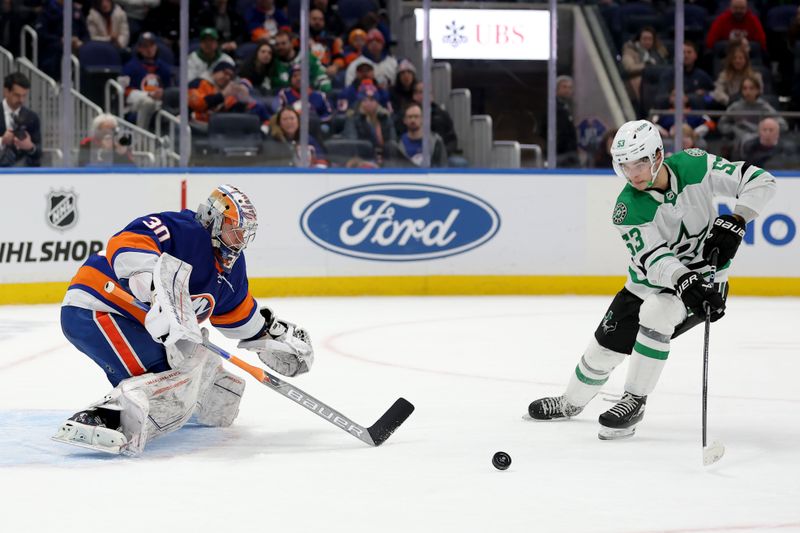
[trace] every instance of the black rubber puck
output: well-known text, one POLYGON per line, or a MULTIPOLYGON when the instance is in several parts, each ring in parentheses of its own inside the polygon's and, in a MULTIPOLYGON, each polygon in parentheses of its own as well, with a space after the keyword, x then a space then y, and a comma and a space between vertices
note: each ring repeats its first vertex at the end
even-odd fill
POLYGON ((492 461, 493 466, 499 470, 504 470, 508 469, 512 461, 510 456, 506 452, 499 451, 494 454, 492 461))

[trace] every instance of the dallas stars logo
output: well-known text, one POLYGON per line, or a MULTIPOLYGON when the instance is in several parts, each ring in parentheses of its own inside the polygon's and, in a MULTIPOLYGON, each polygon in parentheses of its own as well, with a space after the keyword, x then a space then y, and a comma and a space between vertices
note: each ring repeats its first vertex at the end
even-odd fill
POLYGON ((622 223, 625 219, 627 215, 627 208, 625 204, 619 201, 615 207, 612 217, 613 223, 618 225, 622 223))
POLYGON ((702 228, 696 235, 691 235, 682 221, 676 242, 670 244, 670 248, 678 259, 688 256, 693 257, 697 255, 706 237, 706 229, 702 228))
POLYGON ((683 151, 690 156, 697 157, 701 157, 707 154, 704 150, 697 148, 690 148, 683 151))
POLYGON ((613 317, 613 311, 609 310, 605 316, 601 324, 602 329, 604 334, 607 334, 616 330, 617 326, 617 322, 609 322, 613 317))

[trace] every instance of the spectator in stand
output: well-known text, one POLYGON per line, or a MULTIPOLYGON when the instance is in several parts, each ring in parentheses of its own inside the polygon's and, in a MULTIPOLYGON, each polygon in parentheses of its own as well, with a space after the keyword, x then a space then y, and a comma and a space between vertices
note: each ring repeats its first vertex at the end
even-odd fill
POLYGON ((352 83, 339 93, 339 97, 337 101, 337 109, 339 113, 345 113, 356 105, 358 98, 358 91, 362 84, 367 83, 373 85, 376 89, 376 96, 381 106, 385 107, 388 111, 393 111, 388 91, 382 88, 377 87, 374 76, 374 66, 370 63, 361 63, 356 70, 356 77, 352 83))
MULTIPOLYGON (((292 108, 282 108, 273 116, 270 125, 270 132, 271 138, 278 142, 290 144, 298 162, 301 156, 300 133, 300 117, 298 112, 292 108)), ((311 165, 318 168, 326 168, 329 164, 325 158, 326 153, 323 146, 313 135, 309 134, 308 145, 310 155, 309 160, 311 165)))
MULTIPOLYGON (((687 124, 694 131, 697 138, 704 138, 708 133, 716 128, 714 121, 707 115, 684 114, 683 123, 687 124)), ((664 115, 654 115, 651 120, 659 130, 659 133, 664 137, 670 138, 674 136, 675 114, 666 114, 664 115)), ((676 108, 676 91, 673 89, 670 94, 669 100, 670 104, 670 110, 674 112, 676 108)), ((693 111, 688 95, 683 94, 684 110, 685 113, 693 111)))
MULTIPOLYGON (((698 137, 694 129, 688 124, 684 123, 682 126, 682 151, 691 148, 699 148, 703 140, 698 137)), ((675 136, 675 128, 674 124, 670 131, 670 135, 673 139, 675 136)))
POLYGON ((742 158, 749 163, 756 166, 765 166, 772 169, 789 168, 796 167, 796 161, 793 157, 793 152, 780 137, 780 125, 774 118, 768 117, 760 121, 758 129, 758 135, 752 139, 743 143, 742 148, 742 158))
POLYGON ((338 13, 337 6, 330 6, 328 0, 312 0, 311 7, 321 10, 323 12, 325 19, 325 26, 330 34, 335 35, 343 35, 346 29, 342 20, 338 13))
POLYGON ((706 38, 706 47, 709 51, 713 50, 716 43, 721 41, 746 39, 757 42, 761 45, 762 51, 767 49, 766 35, 759 19, 753 12, 749 10, 747 0, 731 0, 729 9, 720 14, 713 22, 706 38))
POLYGON ((123 8, 127 16, 131 37, 135 38, 141 33, 146 17, 150 9, 159 5, 162 0, 116 0, 116 3, 123 8))
POLYGON ((361 56, 367 41, 367 35, 365 31, 359 28, 355 28, 350 33, 348 37, 347 44, 344 49, 344 62, 346 68, 356 59, 361 56))
MULTIPOLYGON (((291 34, 289 32, 280 30, 275 37, 274 48, 276 58, 274 74, 272 80, 272 86, 273 90, 279 89, 290 86, 290 77, 292 65, 300 63, 300 56, 294 47, 291 34)), ((309 51, 307 55, 308 59, 310 83, 312 87, 323 92, 327 93, 331 91, 331 83, 318 59, 309 51)))
POLYGON ((790 24, 787 35, 787 38, 790 50, 793 50, 795 44, 800 38, 800 7, 799 5, 795 15, 790 24))
POLYGON ((630 87, 637 99, 641 99, 641 87, 642 73, 647 66, 654 65, 666 65, 668 61, 668 51, 659 40, 655 28, 646 25, 635 38, 625 43, 622 53, 622 66, 627 75, 630 87))
MULTIPOLYGON (((556 143, 557 165, 562 166, 577 166, 579 162, 577 148, 578 150, 577 132, 572 113, 572 101, 574 94, 574 83, 572 77, 565 75, 559 75, 556 80, 556 143)), ((541 121, 542 128, 539 134, 546 138, 547 134, 547 119, 546 114, 541 121)))
POLYGON ((172 72, 171 67, 157 57, 158 49, 154 35, 149 32, 143 32, 139 37, 133 58, 123 67, 123 75, 126 82, 125 96, 129 111, 136 114, 136 124, 143 129, 149 129, 151 118, 161 107, 164 89, 172 85, 172 72))
MULTIPOLYGON (((280 90, 274 102, 274 109, 277 110, 284 107, 291 107, 300 113, 301 79, 302 81, 301 67, 298 65, 293 65, 291 72, 291 86, 280 90)), ((324 93, 309 88, 308 98, 310 106, 322 123, 331 121, 333 112, 329 103, 324 93)))
MULTIPOLYGON (((702 97, 707 101, 711 101, 710 93, 714 88, 714 82, 709 74, 697 66, 698 52, 697 46, 693 41, 686 40, 683 47, 684 67, 684 90, 685 94, 695 94, 702 97)), ((674 70, 666 72, 660 81, 660 94, 666 94, 674 87, 674 70)))
MULTIPOLYGON (((400 137, 399 147, 400 153, 412 163, 417 166, 421 166, 423 162, 423 155, 422 150, 423 146, 422 109, 418 103, 412 102, 405 107, 403 114, 403 123, 405 131, 400 137)), ((431 144, 433 148, 430 163, 430 167, 446 167, 448 160, 447 152, 444 141, 437 133, 431 132, 431 144)))
MULTIPOLYGON (((431 131, 439 136, 443 141, 446 150, 446 154, 454 154, 457 150, 457 137, 452 119, 447 111, 435 102, 431 100, 431 131)), ((424 100, 424 85, 422 81, 417 81, 414 85, 412 96, 412 102, 418 105, 422 108, 424 100)), ((405 130, 405 113, 400 119, 395 121, 398 135, 402 134, 405 130)))
POLYGON ((0 131, 2 135, 0 139, 0 167, 22 166, 37 167, 41 164, 41 131, 39 118, 36 113, 25 106, 30 88, 30 82, 24 74, 16 72, 6 76, 3 81, 2 115, 0 113, 0 131))
POLYGON ((115 4, 113 0, 94 0, 87 19, 87 26, 89 35, 92 40, 109 42, 118 48, 123 49, 127 49, 130 39, 130 35, 127 15, 121 6, 115 4))
POLYGON ((313 7, 309 12, 310 40, 310 48, 312 53, 319 61, 325 70, 329 78, 334 79, 342 68, 344 68, 343 43, 341 38, 327 31, 325 27, 325 19, 323 11, 313 7))
POLYGON ((380 30, 374 28, 367 33, 367 43, 365 48, 362 52, 362 56, 353 60, 347 68, 345 78, 345 84, 349 86, 355 78, 355 72, 359 64, 365 62, 371 62, 375 68, 375 78, 379 86, 387 88, 393 83, 396 77, 398 64, 396 58, 389 53, 385 46, 385 39, 380 30))
POLYGON ((198 49, 189 54, 187 70, 187 77, 190 81, 196 78, 204 78, 210 81, 212 72, 217 65, 221 63, 235 63, 232 57, 222 51, 219 45, 219 35, 216 29, 212 28, 204 28, 200 33, 200 40, 198 49))
POLYGON ((358 92, 358 102, 353 114, 346 119, 343 135, 345 138, 367 140, 372 144, 374 150, 373 157, 374 161, 380 165, 383 160, 383 155, 387 142, 396 140, 395 129, 391 113, 377 101, 377 88, 371 83, 362 83, 358 92))
POLYGON ((754 71, 751 67, 746 45, 743 41, 732 41, 730 45, 725 59, 723 68, 720 72, 715 84, 715 88, 712 94, 713 100, 726 107, 733 99, 739 96, 741 89, 741 84, 746 77, 755 77, 763 88, 763 80, 760 72, 754 71))
POLYGON ((236 2, 227 0, 213 0, 201 6, 196 19, 192 21, 191 25, 202 28, 212 28, 216 30, 220 38, 220 49, 227 54, 234 54, 242 41, 249 38, 243 17, 236 11, 236 2))
MULTIPOLYGON (((142 27, 142 31, 149 31, 161 38, 164 43, 172 48, 174 52, 178 52, 180 20, 180 0, 161 0, 156 6, 149 10, 142 27)), ((196 9, 195 3, 191 1, 189 19, 191 21, 195 19, 191 11, 196 9)), ((193 33, 190 25, 190 35, 193 33)))
MULTIPOLYGON (((51 77, 58 81, 61 75, 61 61, 63 53, 63 23, 64 17, 63 0, 49 0, 37 19, 36 27, 39 43, 39 68, 51 77)), ((73 3, 72 33, 71 46, 72 51, 76 54, 78 49, 88 37, 85 21, 81 12, 81 6, 73 3)))
POLYGON ((270 115, 265 106, 251 98, 249 83, 234 82, 235 72, 235 64, 222 62, 215 66, 210 81, 202 77, 192 80, 189 85, 189 106, 193 113, 192 119, 201 123, 207 123, 211 113, 222 112, 251 113, 261 118, 264 130, 268 127, 270 115))
POLYGON ((746 76, 742 82, 741 89, 741 98, 729 105, 727 109, 728 114, 722 117, 719 123, 719 130, 721 134, 740 140, 757 132, 759 128, 759 120, 765 116, 775 117, 782 132, 788 131, 788 124, 782 117, 778 117, 775 109, 761 97, 762 87, 759 79, 752 76, 746 76), (757 112, 761 115, 736 115, 740 112, 757 112))
POLYGON ((384 38, 384 42, 387 43, 392 41, 391 34, 387 21, 380 16, 377 11, 367 11, 354 25, 354 27, 361 28, 369 35, 370 30, 375 29, 379 30, 384 38))
POLYGON ((414 88, 418 80, 416 78, 416 69, 412 62, 404 58, 398 65, 396 80, 390 90, 392 109, 401 110, 414 101, 414 88))
POLYGON ((20 35, 22 27, 26 25, 34 26, 39 13, 45 0, 2 0, 0 3, 0 45, 7 49, 15 57, 20 56, 20 35))
POLYGON ((100 114, 93 119, 91 130, 91 135, 83 139, 80 143, 78 158, 78 165, 82 167, 91 166, 134 166, 134 162, 130 147, 131 143, 131 134, 121 134, 116 116, 109 114, 100 114))
POLYGON ((599 142, 593 158, 593 168, 600 168, 607 169, 612 167, 613 163, 610 153, 611 146, 618 130, 615 128, 606 131, 601 138, 600 142, 599 142))
POLYGON ((267 42, 262 42, 255 51, 241 66, 239 74, 241 78, 248 79, 253 87, 262 96, 272 96, 272 79, 275 75, 275 66, 274 51, 272 45, 267 42))
POLYGON ((291 28, 289 19, 284 12, 276 8, 274 0, 255 0, 255 3, 246 12, 244 17, 247 31, 250 33, 250 39, 254 42, 258 42, 275 38, 280 30, 290 31, 291 28))

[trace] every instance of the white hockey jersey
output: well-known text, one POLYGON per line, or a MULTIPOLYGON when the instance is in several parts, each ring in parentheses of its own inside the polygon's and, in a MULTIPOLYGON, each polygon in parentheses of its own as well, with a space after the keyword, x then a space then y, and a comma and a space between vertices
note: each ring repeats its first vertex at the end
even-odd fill
MULTIPOLYGON (((764 170, 744 162, 732 162, 698 149, 688 149, 667 158, 664 163, 669 176, 669 189, 664 193, 650 190, 642 192, 628 184, 618 197, 612 219, 632 257, 625 288, 642 299, 665 288, 674 288, 674 275, 685 268, 708 275, 710 267, 702 257, 703 244, 710 228, 718 214, 714 200, 718 197, 731 197, 737 199, 735 212, 750 219, 761 212, 774 193, 776 186, 774 177, 764 170)), ((729 264, 719 266, 716 280, 721 283, 727 280, 729 264)))

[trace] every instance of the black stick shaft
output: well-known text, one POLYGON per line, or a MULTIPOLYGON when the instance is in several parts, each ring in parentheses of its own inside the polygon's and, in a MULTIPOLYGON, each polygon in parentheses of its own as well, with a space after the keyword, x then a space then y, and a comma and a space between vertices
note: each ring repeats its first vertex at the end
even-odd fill
MULTIPOLYGON (((711 313, 710 308, 706 305, 705 309, 706 313, 705 320, 704 345, 703 354, 703 375, 702 398, 702 445, 704 449, 707 445, 707 426, 708 382, 709 350, 710 335, 711 313)), ((711 268, 710 273, 710 282, 713 288, 717 267, 717 262, 718 250, 714 249, 711 254, 709 263, 711 268)))

